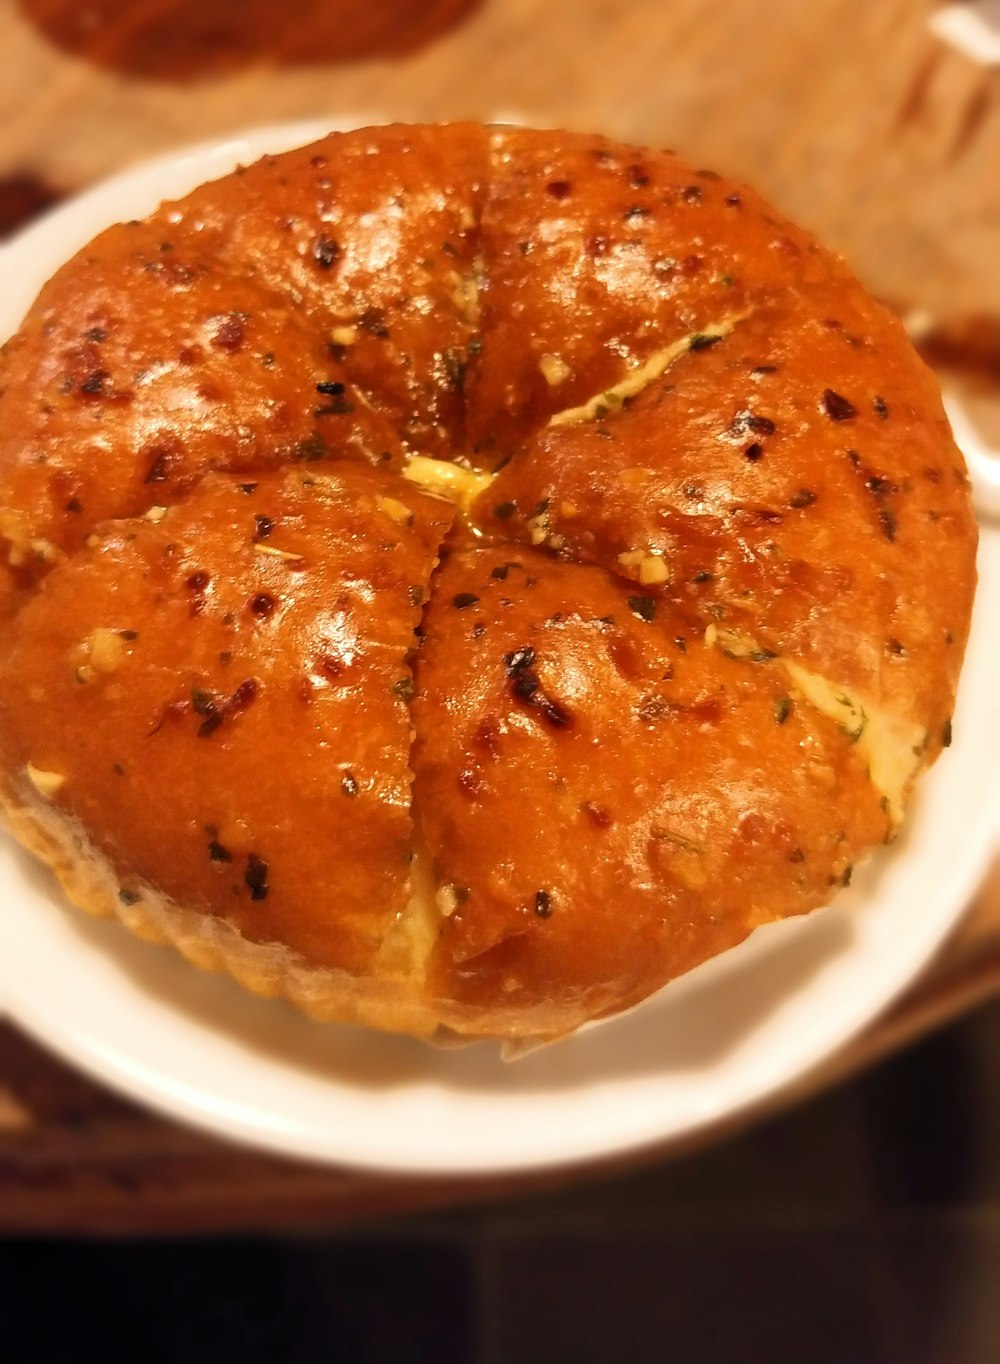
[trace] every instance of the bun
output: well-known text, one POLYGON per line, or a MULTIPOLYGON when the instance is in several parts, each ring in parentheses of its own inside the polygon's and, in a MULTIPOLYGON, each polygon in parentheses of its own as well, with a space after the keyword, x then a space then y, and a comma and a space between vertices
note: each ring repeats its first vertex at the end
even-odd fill
POLYGON ((963 460, 951 439, 935 384, 890 313, 867 296, 843 264, 748 191, 663 153, 576 135, 457 125, 366 129, 260 162, 96 239, 51 279, 0 360, 0 611, 7 623, 0 686, 0 799, 14 834, 54 868, 72 899, 266 995, 285 996, 313 1015, 430 1037, 549 1039, 628 1007, 765 922, 824 904, 872 847, 893 837, 915 779, 945 745, 973 596, 976 535, 963 460))

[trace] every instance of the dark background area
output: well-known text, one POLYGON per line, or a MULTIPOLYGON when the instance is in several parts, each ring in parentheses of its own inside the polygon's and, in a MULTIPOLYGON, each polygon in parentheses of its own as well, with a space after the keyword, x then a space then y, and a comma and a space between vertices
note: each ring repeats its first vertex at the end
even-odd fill
POLYGON ((867 1074, 734 1140, 694 1156, 610 1178, 586 1177, 565 1192, 338 1230, 174 1241, 20 1239, 0 1244, 0 1334, 3 1357, 13 1364, 48 1364, 86 1354, 114 1364, 214 1364, 228 1359, 273 1364, 411 1364, 643 1364, 669 1360, 710 1364, 997 1364, 1000 1348, 1000 1006, 996 1003, 867 1074))

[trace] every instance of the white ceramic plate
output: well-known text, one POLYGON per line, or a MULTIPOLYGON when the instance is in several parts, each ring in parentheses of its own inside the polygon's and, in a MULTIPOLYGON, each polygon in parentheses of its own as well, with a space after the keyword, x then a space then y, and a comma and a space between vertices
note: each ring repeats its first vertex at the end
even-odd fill
MULTIPOLYGON (((0 1003, 17 1023, 48 1047, 117 1090, 176 1118, 255 1146, 325 1161, 398 1172, 494 1172, 568 1163, 680 1140, 773 1097, 830 1056, 887 1005, 926 963, 963 912, 995 846, 1000 813, 995 775, 1000 768, 1000 709, 996 706, 997 625, 1000 621, 1000 531, 984 535, 977 614, 955 724, 955 744, 924 782, 901 841, 877 857, 833 907, 809 918, 761 929, 748 943, 678 981, 632 1014, 507 1065, 490 1045, 450 1053, 349 1028, 313 1025, 285 1005, 252 999, 231 982, 197 972, 169 951, 132 940, 118 925, 90 920, 65 906, 47 873, 8 841, 0 840, 0 1003)), ((157 161, 128 172, 49 216, 0 253, 0 336, 13 330, 42 283, 60 263, 109 222, 148 213, 156 204, 263 152, 302 143, 323 131, 312 124, 268 130, 157 161)))

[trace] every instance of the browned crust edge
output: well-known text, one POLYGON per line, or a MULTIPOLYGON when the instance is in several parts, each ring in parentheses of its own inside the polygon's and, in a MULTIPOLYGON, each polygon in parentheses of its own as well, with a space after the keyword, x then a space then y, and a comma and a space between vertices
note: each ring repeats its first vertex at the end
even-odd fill
POLYGON ((416 1037, 445 1049, 478 1041, 516 1039, 518 1045, 511 1055, 569 1034, 582 1020, 568 1023, 565 1012, 543 1004, 529 1010, 487 1012, 452 1000, 432 1000, 422 993, 420 980, 371 973, 359 975, 314 965, 281 943, 253 943, 227 921, 179 904, 147 884, 139 900, 126 905, 119 896, 120 886, 110 863, 75 822, 32 791, 26 778, 18 782, 5 773, 0 779, 0 823, 19 844, 53 872, 72 905, 95 917, 115 920, 145 942, 173 947, 191 964, 210 973, 228 975, 257 997, 287 1000, 315 1022, 348 1024, 416 1037))

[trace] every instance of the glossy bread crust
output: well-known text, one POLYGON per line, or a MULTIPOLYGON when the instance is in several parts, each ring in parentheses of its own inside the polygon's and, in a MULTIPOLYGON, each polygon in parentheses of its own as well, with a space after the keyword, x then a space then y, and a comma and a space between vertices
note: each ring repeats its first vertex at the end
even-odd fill
POLYGON ((974 588, 975 533, 965 472, 931 379, 890 314, 866 295, 840 261, 746 190, 666 154, 572 134, 460 126, 366 129, 258 163, 98 238, 53 277, 0 359, 0 608, 7 622, 0 685, 0 797, 15 835, 53 866, 74 901, 314 1015, 430 1037, 551 1038, 623 1009, 766 922, 824 904, 872 847, 893 837, 915 779, 946 743, 974 588))

